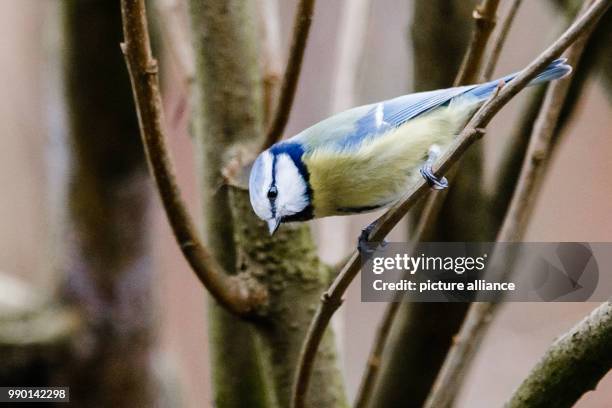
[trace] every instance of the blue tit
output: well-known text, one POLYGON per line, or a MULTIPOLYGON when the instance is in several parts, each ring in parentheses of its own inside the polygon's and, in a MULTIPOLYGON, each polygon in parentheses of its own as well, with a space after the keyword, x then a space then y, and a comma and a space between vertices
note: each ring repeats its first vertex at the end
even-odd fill
MULTIPOLYGON (((443 188, 446 180, 436 178, 431 172, 431 164, 437 155, 444 151, 479 107, 489 98, 500 82, 507 83, 516 77, 517 73, 490 82, 406 95, 385 101, 353 108, 330 117, 279 143, 262 152, 255 161, 251 170, 249 182, 250 201, 257 216, 267 222, 271 235, 283 222, 302 221, 329 216, 362 213, 390 206, 400 198, 422 173, 434 187, 443 188)), ((565 59, 558 59, 552 63, 529 84, 534 85, 561 78, 572 71, 565 59)))

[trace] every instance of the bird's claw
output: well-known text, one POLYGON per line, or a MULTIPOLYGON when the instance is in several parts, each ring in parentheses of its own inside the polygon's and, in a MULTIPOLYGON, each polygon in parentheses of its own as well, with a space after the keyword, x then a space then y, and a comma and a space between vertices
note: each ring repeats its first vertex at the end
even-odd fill
POLYGON ((425 164, 420 170, 421 175, 422 175, 430 186, 435 190, 442 190, 448 188, 448 180, 444 177, 438 177, 433 173, 431 164, 425 164))
POLYGON ((439 177, 434 174, 432 167, 435 162, 439 156, 441 152, 439 146, 434 144, 430 148, 428 152, 428 156, 426 161, 424 165, 420 168, 420 173, 431 187, 435 190, 442 190, 448 188, 448 180, 444 177, 439 177))
POLYGON ((387 245, 387 242, 384 240, 377 245, 373 245, 369 238, 371 232, 376 224, 377 223, 373 222, 363 229, 358 239, 358 243, 357 248, 361 256, 365 259, 369 258, 375 251, 379 246, 383 247, 387 245))

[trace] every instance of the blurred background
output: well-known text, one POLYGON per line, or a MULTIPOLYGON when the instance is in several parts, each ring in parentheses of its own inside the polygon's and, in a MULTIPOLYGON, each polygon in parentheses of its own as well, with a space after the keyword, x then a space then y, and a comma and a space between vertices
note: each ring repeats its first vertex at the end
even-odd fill
MULTIPOLYGON (((70 19, 62 9, 61 0, 0 0, 0 86, 3 96, 0 102, 0 274, 12 289, 0 289, 0 303, 20 305, 28 299, 21 289, 70 298, 87 290, 77 278, 68 278, 61 272, 76 240, 67 225, 89 222, 78 217, 80 209, 65 203, 80 194, 90 172, 88 160, 75 159, 73 149, 86 155, 97 139, 76 143, 68 134, 70 125, 99 137, 106 137, 95 129, 88 130, 87 115, 75 125, 66 107, 66 98, 80 98, 77 84, 69 85, 68 97, 62 82, 95 74, 64 67, 73 63, 70 47, 79 41, 66 39, 62 32, 64 18, 70 19), (83 175, 74 177, 75 167, 86 166, 83 175)), ((141 205, 125 214, 98 214, 99 229, 110 219, 125 220, 125 230, 108 232, 124 236, 127 247, 109 249, 126 253, 131 279, 126 285, 126 304, 111 314, 124 317, 134 340, 155 357, 157 371, 170 378, 185 407, 205 406, 210 397, 204 291, 178 250, 142 164, 127 170, 119 158, 109 183, 128 174, 121 182, 121 193, 104 191, 97 196, 119 201, 140 196, 141 205), (148 287, 137 289, 142 275, 154 274, 148 287), (141 243, 133 244, 132 228, 145 232, 141 243), (145 329, 132 327, 134 317, 151 325, 145 329)), ((612 91, 599 76, 588 78, 541 191, 526 238, 530 241, 612 241, 612 220, 610 216, 612 160, 612 91)), ((553 341, 596 306, 588 303, 540 304, 514 303, 504 305, 479 353, 457 407, 499 407, 553 341)), ((411 0, 372 0, 358 63, 353 105, 371 103, 415 90, 412 40, 413 4, 411 0)), ((345 1, 318 1, 294 108, 286 133, 287 137, 345 107, 335 94, 339 28, 345 1)), ((170 145, 175 158, 180 184, 194 215, 198 216, 197 185, 188 121, 187 92, 180 65, 160 45, 164 103, 169 124, 170 145)), ((520 69, 550 43, 567 23, 564 14, 547 1, 525 1, 518 13, 495 73, 501 75, 520 69)), ((349 397, 355 394, 378 321, 385 305, 360 302, 359 283, 356 279, 335 323, 349 397)), ((377 215, 325 219, 312 223, 324 262, 339 263, 353 247, 359 231, 377 215)), ((504 145, 503 136, 510 133, 518 121, 531 90, 518 97, 495 118, 485 139, 486 158, 484 182, 491 182, 504 145)), ((585 408, 612 407, 612 377, 609 373, 597 389, 583 397, 577 406, 585 408)), ((296 0, 279 1, 282 50, 287 50, 296 0)), ((83 99, 82 104, 95 111, 115 102, 83 99)), ((389 240, 406 241, 408 232, 405 225, 399 225, 389 240)), ((118 44, 121 34, 117 31, 115 44, 101 51, 122 59, 118 44)), ((96 36, 95 18, 90 19, 88 29, 96 36)), ((116 98, 130 98, 129 89, 116 98)), ((116 157, 117 152, 109 151, 107 161, 116 157)), ((98 271, 105 273, 104 256, 98 271)), ((150 18, 163 25, 156 13, 150 18)), ((86 201, 82 205, 95 206, 95 201, 86 201)), ((105 131, 114 132, 112 123, 105 131)))

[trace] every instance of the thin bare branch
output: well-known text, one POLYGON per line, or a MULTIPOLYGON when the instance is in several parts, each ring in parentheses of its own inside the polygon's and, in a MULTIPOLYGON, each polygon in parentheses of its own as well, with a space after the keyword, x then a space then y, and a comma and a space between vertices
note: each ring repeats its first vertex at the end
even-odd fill
POLYGON ((366 408, 369 402, 369 398, 372 393, 375 384, 379 374, 383 351, 387 343, 388 338, 391 332, 392 325, 399 309, 400 304, 399 300, 388 304, 379 324, 374 340, 372 349, 368 357, 366 369, 361 382, 354 405, 357 408, 366 408))
MULTIPOLYGON (((434 170, 436 174, 445 174, 472 143, 483 135, 483 129, 504 105, 529 83, 535 76, 543 70, 568 47, 590 28, 589 27, 608 9, 610 0, 599 0, 547 49, 517 75, 517 77, 501 90, 497 96, 489 100, 474 116, 437 163, 434 170)), ((321 302, 313 318, 303 345, 294 383, 294 392, 291 407, 298 408, 303 407, 318 346, 328 324, 335 311, 341 306, 343 294, 359 271, 361 260, 358 252, 354 252, 349 261, 326 292, 322 295, 321 302)), ((404 198, 376 220, 368 238, 372 242, 380 242, 404 216, 407 212, 429 189, 427 182, 422 178, 408 191, 404 198)))
MULTIPOLYGON (((447 191, 442 191, 437 194, 430 193, 427 201, 424 207, 418 224, 415 230, 415 235, 417 242, 426 241, 432 237, 433 233, 433 226, 441 208, 447 191)), ((486 62, 484 80, 490 80, 492 71, 494 70, 497 63, 508 33, 519 6, 522 0, 513 0, 510 10, 504 18, 500 30, 492 43, 492 48, 494 51, 489 56, 486 62)), ((493 29, 495 24, 495 10, 488 8, 497 6, 498 5, 484 2, 474 11, 474 16, 480 15, 489 19, 488 25, 493 29), (486 13, 479 14, 477 10, 486 10, 486 13)), ((483 59, 477 60, 472 58, 472 63, 476 65, 475 67, 462 66, 455 82, 459 85, 464 85, 468 82, 460 82, 470 78, 465 72, 478 72, 483 59)), ((482 39, 474 37, 471 42, 466 56, 475 54, 482 56, 482 52, 474 52, 470 50, 478 45, 486 50, 488 35, 482 39)), ((484 33, 478 29, 478 18, 476 24, 475 36, 484 33)), ((452 180, 453 176, 452 172, 447 178, 452 180)))
POLYGON ((302 63, 314 11, 315 0, 300 0, 295 17, 292 43, 288 62, 285 71, 281 88, 281 93, 278 101, 274 118, 267 133, 261 150, 264 150, 271 146, 282 138, 282 134, 288 122, 296 91, 302 63))
MULTIPOLYGON (((482 65, 484 53, 486 49, 490 35, 496 24, 496 13, 499 2, 483 0, 474 10, 473 15, 475 26, 472 37, 459 72, 455 80, 455 86, 465 85, 476 81, 482 65)), ((430 193, 421 213, 418 225, 415 230, 415 235, 417 242, 429 240, 432 236, 434 231, 435 221, 442 207, 448 191, 441 191, 436 194, 430 193)), ((495 46, 501 48, 505 38, 497 37, 495 46)), ((494 66, 497 61, 491 61, 491 56, 486 64, 494 66)), ((454 175, 453 171, 446 177, 452 180, 454 175)), ((504 21, 504 26, 510 26, 507 17, 504 21)))
POLYGON ((496 12, 499 4, 499 0, 482 0, 481 4, 474 9, 473 16, 475 23, 475 28, 469 46, 454 84, 456 86, 473 83, 477 82, 481 66, 481 62, 483 58, 488 40, 496 24, 496 12))
POLYGON ((166 145, 163 127, 163 111, 159 85, 157 61, 152 56, 145 7, 145 0, 121 0, 124 37, 124 41, 121 45, 129 71, 146 156, 168 219, 180 248, 198 278, 216 300, 229 311, 242 316, 249 314, 266 299, 266 291, 259 285, 239 278, 227 275, 201 242, 183 201, 176 180, 173 164, 166 145))
MULTIPOLYGON (((497 237, 497 242, 507 242, 516 241, 521 238, 532 208, 533 199, 546 170, 547 160, 552 149, 552 139, 571 81, 568 79, 551 84, 534 128, 517 187, 501 229, 497 237)), ((426 403, 425 407, 447 407, 457 393, 467 370, 497 308, 497 304, 477 302, 471 305, 464 323, 447 357, 426 403)), ((583 29, 579 32, 581 36, 568 52, 568 60, 575 70, 589 35, 598 19, 610 5, 609 0, 600 0, 591 6, 568 31, 583 21, 589 20, 589 24, 583 25, 583 29)), ((499 277, 506 280, 512 271, 512 259, 495 255, 491 263, 491 270, 504 270, 505 274, 499 277)))
POLYGON ((264 122, 267 126, 272 119, 274 111, 274 102, 276 101, 282 75, 281 46, 278 0, 258 0, 258 13, 261 38, 261 47, 263 94, 264 122))
MULTIPOLYGON (((368 363, 357 395, 355 407, 365 408, 379 373, 380 367, 379 363, 390 333, 390 329, 397 313, 401 299, 396 299, 396 301, 389 303, 383 315, 375 337, 373 347, 368 358, 368 363)), ((428 192, 426 202, 421 213, 418 224, 415 230, 413 242, 417 243, 430 240, 433 234, 435 222, 446 196, 446 191, 436 192, 428 192)), ((476 27, 466 55, 480 55, 480 59, 471 58, 470 62, 475 67, 463 65, 455 81, 461 85, 460 81, 466 78, 466 72, 478 72, 482 61, 483 52, 474 53, 471 49, 477 46, 487 48, 488 35, 478 28, 480 20, 475 17, 476 27), (478 36, 486 34, 486 38, 481 40, 478 36)), ((493 2, 483 2, 475 9, 473 16, 480 15, 477 10, 486 10, 482 14, 482 18, 488 19, 487 27, 494 28, 497 3, 493 2)), ((507 31, 514 16, 513 12, 505 17, 502 27, 507 31)), ((496 36, 495 47, 501 49, 505 40, 505 36, 496 36)), ((495 66, 499 52, 496 56, 490 55, 487 61, 487 66, 495 66), (495 61, 490 60, 495 57, 495 61)), ((452 179, 457 167, 448 173, 447 178, 452 179)), ((515 3, 520 3, 520 0, 515 0, 515 3)))
POLYGON ((487 81, 491 79, 500 55, 515 17, 521 4, 522 0, 512 0, 508 10, 505 15, 497 33, 492 43, 491 50, 488 57, 487 62, 483 71, 483 79, 487 81))

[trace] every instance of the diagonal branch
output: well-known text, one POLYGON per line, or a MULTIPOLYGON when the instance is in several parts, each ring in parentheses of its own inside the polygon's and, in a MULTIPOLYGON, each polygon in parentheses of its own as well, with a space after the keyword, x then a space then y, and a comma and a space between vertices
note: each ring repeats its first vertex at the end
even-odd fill
POLYGON ((314 11, 315 0, 300 0, 295 16, 293 36, 289 59, 287 63, 275 114, 268 131, 261 150, 264 150, 271 146, 282 138, 282 134, 288 122, 296 91, 302 63, 314 11))
MULTIPOLYGON (((558 39, 523 70, 517 77, 501 90, 497 96, 490 100, 477 112, 451 146, 443 155, 434 169, 436 174, 443 174, 452 166, 472 143, 483 135, 483 129, 504 105, 521 90, 579 37, 603 14, 610 4, 608 0, 599 0, 558 39)), ((292 407, 297 408, 303 407, 318 346, 332 316, 342 303, 342 297, 349 285, 360 270, 360 256, 358 252, 354 252, 349 261, 326 292, 322 295, 321 302, 313 318, 303 345, 295 380, 292 407)), ((374 242, 381 241, 412 207, 429 189, 427 182, 421 178, 408 192, 404 199, 393 206, 376 221, 367 239, 374 242)))
POLYGON ((366 369, 359 387, 355 401, 354 408, 363 408, 367 407, 376 381, 380 372, 382 356, 389 337, 391 333, 391 329, 400 305, 400 299, 396 299, 387 305, 376 332, 372 348, 368 357, 366 369))
MULTIPOLYGON (((553 83, 547 92, 545 100, 533 130, 528 150, 524 160, 517 187, 501 229, 497 237, 497 242, 508 242, 520 240, 530 214, 534 197, 547 168, 546 164, 553 146, 552 140, 565 98, 571 84, 571 79, 553 83)), ((447 357, 425 406, 430 407, 446 407, 455 396, 478 346, 484 336, 498 304, 494 303, 479 302, 471 305, 464 323, 447 357)), ((573 45, 568 53, 568 62, 575 70, 589 35, 594 27, 597 20, 610 5, 609 0, 602 0, 593 5, 578 20, 583 21, 589 16, 593 16, 591 23, 585 27, 579 40, 573 45)), ((492 262, 491 270, 503 270, 507 272, 500 279, 506 279, 511 271, 512 260, 505 257, 495 256, 492 262)))
MULTIPOLYGON (((490 32, 495 27, 498 2, 484 1, 474 9, 473 15, 475 20, 476 26, 465 57, 472 56, 469 60, 469 64, 463 63, 455 81, 459 85, 466 85, 465 81, 477 76, 483 61, 484 52, 476 52, 472 50, 477 46, 486 49, 490 32), (484 26, 488 30, 482 30, 484 26)), ((399 303, 402 299, 397 299, 387 305, 376 334, 373 346, 369 356, 365 372, 356 397, 356 408, 366 407, 379 373, 382 354, 391 332, 391 327, 399 309, 399 303)), ((433 232, 431 227, 435 222, 445 196, 444 191, 434 194, 430 192, 419 218, 418 224, 415 230, 413 242, 417 243, 429 240, 433 232)), ((516 11, 508 13, 504 20, 502 25, 503 31, 508 32, 516 11)), ((494 49, 501 50, 506 38, 505 34, 496 36, 494 43, 494 49)), ((495 66, 500 52, 491 54, 487 60, 487 67, 495 66)), ((515 0, 514 5, 520 4, 520 0, 515 0)))
POLYGON ((484 80, 489 80, 491 79, 496 66, 504 44, 506 40, 515 17, 522 2, 522 0, 513 0, 508 10, 505 15, 502 23, 492 43, 492 45, 487 62, 483 71, 483 75, 484 80))
POLYGON ((482 61, 490 35, 494 28, 496 23, 496 14, 499 3, 499 0, 484 0, 474 9, 473 16, 475 23, 475 28, 469 46, 454 84, 456 86, 477 82, 481 66, 482 61))
POLYGON ((514 393, 509 401, 504 405, 508 408, 563 407, 569 408, 574 405, 584 393, 594 389, 598 382, 612 367, 612 303, 608 301, 603 303, 569 331, 553 343, 546 353, 514 393))
MULTIPOLYGON (((473 13, 473 17, 475 21, 475 29, 463 62, 455 81, 455 86, 466 85, 476 81, 481 70, 484 55, 490 35, 496 24, 496 13, 499 2, 484 0, 475 9, 473 13)), ((430 193, 421 213, 418 225, 415 230, 415 242, 430 240, 434 232, 435 220, 437 218, 447 194, 447 190, 434 194, 430 193)), ((495 39, 493 47, 501 49, 505 40, 505 36, 499 36, 495 39)), ((486 64, 494 67, 497 62, 497 56, 491 55, 486 64)), ((513 15, 510 16, 504 20, 503 26, 510 26, 513 15)), ((454 171, 447 177, 452 180, 454 171)))
POLYGON ((219 303, 228 310, 239 315, 246 315, 254 311, 256 307, 266 300, 266 291, 258 284, 232 276, 227 275, 201 242, 183 201, 176 180, 173 164, 166 145, 163 127, 163 112, 159 84, 157 63, 152 55, 145 8, 145 0, 121 0, 124 40, 121 46, 129 71, 133 93, 138 115, 141 134, 148 162, 168 219, 180 248, 197 277, 219 303))

